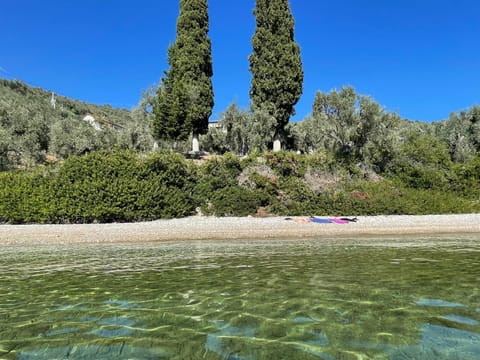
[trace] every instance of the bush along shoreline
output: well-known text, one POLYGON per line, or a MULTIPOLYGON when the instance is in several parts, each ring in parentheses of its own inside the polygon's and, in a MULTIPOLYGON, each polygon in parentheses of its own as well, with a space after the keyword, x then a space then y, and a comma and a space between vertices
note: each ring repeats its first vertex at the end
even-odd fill
POLYGON ((95 151, 82 156, 71 156, 63 163, 33 170, 0 172, 0 222, 16 224, 33 223, 99 223, 144 221, 192 216, 200 211, 206 215, 224 216, 273 215, 285 216, 306 215, 373 215, 408 214, 412 215, 480 212, 480 157, 475 158, 466 163, 437 168, 398 164, 381 177, 363 170, 358 166, 339 164, 328 154, 299 155, 289 152, 257 154, 242 159, 229 153, 201 161, 187 160, 181 155, 170 152, 164 152, 142 155, 130 150, 95 151))

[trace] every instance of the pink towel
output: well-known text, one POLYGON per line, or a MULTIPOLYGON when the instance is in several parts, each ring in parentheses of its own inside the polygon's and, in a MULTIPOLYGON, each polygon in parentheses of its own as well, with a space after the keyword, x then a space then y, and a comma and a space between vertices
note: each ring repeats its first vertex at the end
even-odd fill
POLYGON ((348 224, 349 222, 348 220, 344 220, 337 218, 330 218, 332 219, 328 219, 332 222, 339 224, 348 224))

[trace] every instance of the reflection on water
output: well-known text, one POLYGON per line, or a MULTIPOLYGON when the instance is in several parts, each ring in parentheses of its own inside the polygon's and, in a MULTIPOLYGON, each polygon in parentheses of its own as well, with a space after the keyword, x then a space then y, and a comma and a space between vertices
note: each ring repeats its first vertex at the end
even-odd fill
POLYGON ((121 244, 54 247, 46 246, 21 247, 13 246, 3 247, 0 263, 0 359, 44 360, 49 359, 233 359, 240 360, 281 359, 480 359, 480 237, 465 237, 378 239, 294 240, 288 241, 190 242, 163 244, 121 244))

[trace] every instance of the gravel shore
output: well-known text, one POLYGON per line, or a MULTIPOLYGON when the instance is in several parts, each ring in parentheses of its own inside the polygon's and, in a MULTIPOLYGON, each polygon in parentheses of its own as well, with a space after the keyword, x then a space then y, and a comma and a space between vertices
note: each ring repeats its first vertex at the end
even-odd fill
POLYGON ((451 234, 480 233, 480 214, 401 216, 359 216, 357 221, 346 224, 338 224, 334 223, 324 224, 308 222, 308 217, 276 217, 258 218, 248 217, 242 218, 192 217, 188 218, 135 223, 44 225, 0 225, 0 244, 52 244, 140 242, 194 240, 270 239, 291 238, 311 238, 345 236, 362 236, 432 234, 451 234))

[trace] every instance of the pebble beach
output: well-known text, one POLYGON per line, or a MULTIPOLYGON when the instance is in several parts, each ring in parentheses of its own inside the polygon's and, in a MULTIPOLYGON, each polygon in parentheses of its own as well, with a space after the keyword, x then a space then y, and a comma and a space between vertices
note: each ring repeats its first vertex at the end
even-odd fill
MULTIPOLYGON (((266 217, 262 218, 252 217, 208 217, 200 216, 177 219, 130 223, 88 224, 42 225, 0 225, 0 245, 24 244, 67 244, 90 243, 148 242, 195 240, 276 239, 348 237, 405 235, 466 234, 480 234, 480 214, 463 214, 459 215, 438 215, 416 216, 399 215, 391 216, 358 216, 355 222, 349 222, 344 224, 311 222, 309 217, 266 217)), ((329 217, 317 217, 326 221, 329 217)))

